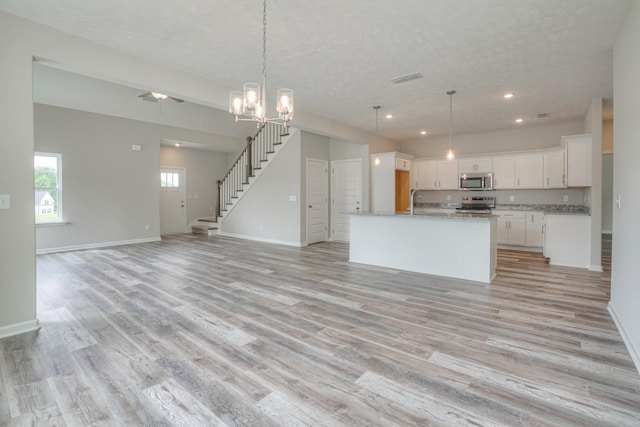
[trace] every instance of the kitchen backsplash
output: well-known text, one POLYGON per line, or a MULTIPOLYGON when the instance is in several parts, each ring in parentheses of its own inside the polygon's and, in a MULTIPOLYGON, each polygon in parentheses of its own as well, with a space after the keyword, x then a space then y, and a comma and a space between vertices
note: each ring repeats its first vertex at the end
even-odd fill
POLYGON ((503 190, 485 191, 419 191, 415 196, 415 203, 432 203, 445 204, 447 203, 458 204, 463 196, 491 196, 496 198, 496 204, 502 205, 515 204, 538 205, 589 205, 585 199, 585 189, 570 189, 503 190))

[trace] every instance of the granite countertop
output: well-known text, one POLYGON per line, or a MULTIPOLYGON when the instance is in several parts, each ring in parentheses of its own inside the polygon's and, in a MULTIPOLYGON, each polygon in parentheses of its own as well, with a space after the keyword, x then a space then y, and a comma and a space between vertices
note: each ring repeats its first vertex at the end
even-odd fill
MULTIPOLYGON (((497 204, 494 209, 499 210, 530 211, 539 211, 549 214, 562 214, 585 215, 590 215, 590 209, 588 206, 580 205, 548 204, 497 204)), ((454 209, 460 206, 459 204, 447 203, 415 203, 414 209, 427 208, 454 209)))
POLYGON ((382 216, 387 217, 410 218, 426 218, 465 220, 488 220, 499 217, 497 215, 493 215, 469 213, 451 213, 447 212, 423 213, 415 212, 413 216, 408 212, 404 213, 396 212, 355 212, 350 215, 363 216, 382 216))

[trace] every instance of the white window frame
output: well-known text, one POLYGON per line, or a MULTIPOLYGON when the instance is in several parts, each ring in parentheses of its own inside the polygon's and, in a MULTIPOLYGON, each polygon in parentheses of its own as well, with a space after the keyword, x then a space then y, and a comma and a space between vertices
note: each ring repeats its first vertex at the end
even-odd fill
MULTIPOLYGON (((57 173, 56 184, 56 188, 50 188, 56 191, 57 197, 57 212, 58 214, 56 219, 50 220, 38 221, 36 217, 36 225, 48 224, 65 223, 63 219, 63 199, 62 176, 62 153, 38 152, 34 152, 34 161, 36 156, 49 157, 56 158, 57 165, 56 168, 57 173)), ((36 188, 34 182, 34 195, 36 191, 48 190, 45 188, 36 188)), ((35 170, 35 164, 34 166, 34 172, 35 170)))

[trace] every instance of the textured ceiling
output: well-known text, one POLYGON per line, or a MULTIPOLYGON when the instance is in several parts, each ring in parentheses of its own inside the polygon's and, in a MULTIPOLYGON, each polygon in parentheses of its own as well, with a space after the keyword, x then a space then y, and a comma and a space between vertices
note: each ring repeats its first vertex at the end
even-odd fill
MULTIPOLYGON (((297 108, 369 131, 375 129, 373 105, 382 105, 381 114, 393 113, 394 119, 380 121, 380 134, 399 141, 417 139, 422 128, 432 134, 449 133, 449 89, 458 90, 453 99, 454 132, 474 132, 512 128, 516 117, 524 118, 523 126, 542 123, 536 113, 551 113, 545 123, 581 120, 592 97, 612 98, 612 47, 628 5, 628 0, 326 0, 320 1, 268 0, 268 101, 273 102, 276 87, 292 87, 297 108), (390 79, 419 71, 425 78, 395 85, 390 79), (502 97, 508 90, 516 95, 509 102, 502 97)), ((193 0, 185 1, 169 0, 0 0, 0 10, 212 79, 235 90, 246 81, 258 81, 261 69, 262 5, 259 0, 193 0)))

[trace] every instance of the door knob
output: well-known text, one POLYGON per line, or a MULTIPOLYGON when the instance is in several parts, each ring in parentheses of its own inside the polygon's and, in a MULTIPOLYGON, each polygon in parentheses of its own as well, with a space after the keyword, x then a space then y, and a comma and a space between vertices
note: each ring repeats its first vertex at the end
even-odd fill
POLYGON ((309 208, 312 208, 312 205, 308 205, 309 208))

